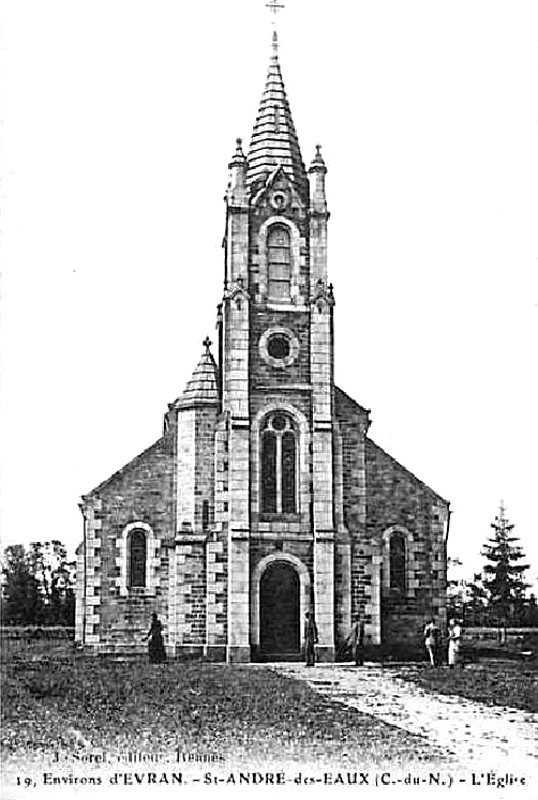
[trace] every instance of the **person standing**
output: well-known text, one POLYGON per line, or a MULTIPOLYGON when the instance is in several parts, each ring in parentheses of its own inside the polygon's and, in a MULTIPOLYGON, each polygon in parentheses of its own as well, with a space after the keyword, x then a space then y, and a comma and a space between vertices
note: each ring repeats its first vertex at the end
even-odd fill
POLYGON ((166 654, 162 634, 162 625, 156 613, 152 613, 152 620, 150 629, 146 637, 149 641, 148 647, 148 651, 150 663, 164 663, 166 660, 166 654))
POLYGON ((315 660, 315 646, 318 641, 318 632, 313 613, 311 612, 307 612, 305 618, 304 638, 305 644, 305 660, 306 666, 314 666, 315 660))
POLYGON ((436 622, 433 616, 425 627, 424 632, 424 642, 430 661, 431 666, 436 666, 438 662, 438 654, 440 643, 440 638, 441 632, 436 622))
POLYGON ((451 669, 458 663, 460 663, 460 659, 459 654, 461 641, 462 631, 459 621, 455 619, 451 619, 449 622, 448 633, 448 664, 451 669))
POLYGON ((356 666, 362 666, 364 663, 364 622, 358 615, 345 642, 351 647, 352 656, 356 666))

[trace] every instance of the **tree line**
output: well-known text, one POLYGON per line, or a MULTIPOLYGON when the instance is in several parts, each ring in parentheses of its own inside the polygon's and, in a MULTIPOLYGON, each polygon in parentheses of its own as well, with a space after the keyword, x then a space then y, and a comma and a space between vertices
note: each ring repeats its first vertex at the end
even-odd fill
POLYGON ((21 544, 7 546, 4 550, 2 561, 2 593, 1 598, 2 626, 75 626, 75 562, 68 560, 66 547, 58 540, 51 541, 31 543, 27 549, 21 544))

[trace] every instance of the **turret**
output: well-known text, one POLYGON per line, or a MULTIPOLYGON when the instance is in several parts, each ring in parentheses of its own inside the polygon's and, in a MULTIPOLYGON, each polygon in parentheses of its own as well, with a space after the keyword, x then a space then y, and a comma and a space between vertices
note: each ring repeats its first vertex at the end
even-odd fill
POLYGON ((242 149, 242 139, 237 137, 236 144, 236 150, 229 165, 230 175, 226 197, 228 206, 248 206, 248 191, 246 185, 246 175, 247 161, 242 149))
POLYGON ((316 152, 309 169, 310 195, 310 249, 311 287, 326 287, 327 281, 327 224, 329 217, 327 206, 325 188, 325 177, 327 170, 321 151, 321 146, 317 145, 316 152))
POLYGON ((316 153, 313 159, 308 172, 309 176, 310 190, 310 208, 312 213, 327 214, 327 208, 325 188, 325 177, 327 170, 324 160, 321 153, 321 145, 316 145, 316 153))
POLYGON ((214 432, 219 406, 218 377, 218 369, 210 349, 211 342, 206 338, 203 343, 204 351, 182 395, 170 407, 172 413, 177 413, 177 514, 178 532, 183 533, 206 529, 213 518, 214 498, 214 487, 213 476, 206 466, 214 462, 214 432))

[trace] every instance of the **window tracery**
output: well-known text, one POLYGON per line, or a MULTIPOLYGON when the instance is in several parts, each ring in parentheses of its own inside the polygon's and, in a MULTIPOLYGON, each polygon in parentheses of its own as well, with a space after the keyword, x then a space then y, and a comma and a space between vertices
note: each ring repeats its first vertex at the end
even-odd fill
POLYGON ((297 440, 296 431, 292 420, 287 414, 277 411, 267 416, 261 434, 261 513, 279 514, 297 513, 297 440))

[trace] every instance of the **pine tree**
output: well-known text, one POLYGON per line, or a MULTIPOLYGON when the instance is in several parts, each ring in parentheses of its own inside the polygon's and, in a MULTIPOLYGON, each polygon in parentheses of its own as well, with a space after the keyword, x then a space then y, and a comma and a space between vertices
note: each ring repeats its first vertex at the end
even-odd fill
POLYGON ((522 549, 517 543, 519 538, 510 534, 515 525, 509 523, 505 515, 506 510, 501 500, 499 512, 491 526, 495 532, 493 537, 488 539, 481 553, 487 560, 484 570, 484 577, 483 584, 488 596, 488 606, 499 622, 506 624, 511 621, 518 622, 522 614, 525 601, 525 592, 529 585, 524 580, 524 573, 529 568, 528 564, 520 563, 524 556, 522 549))

